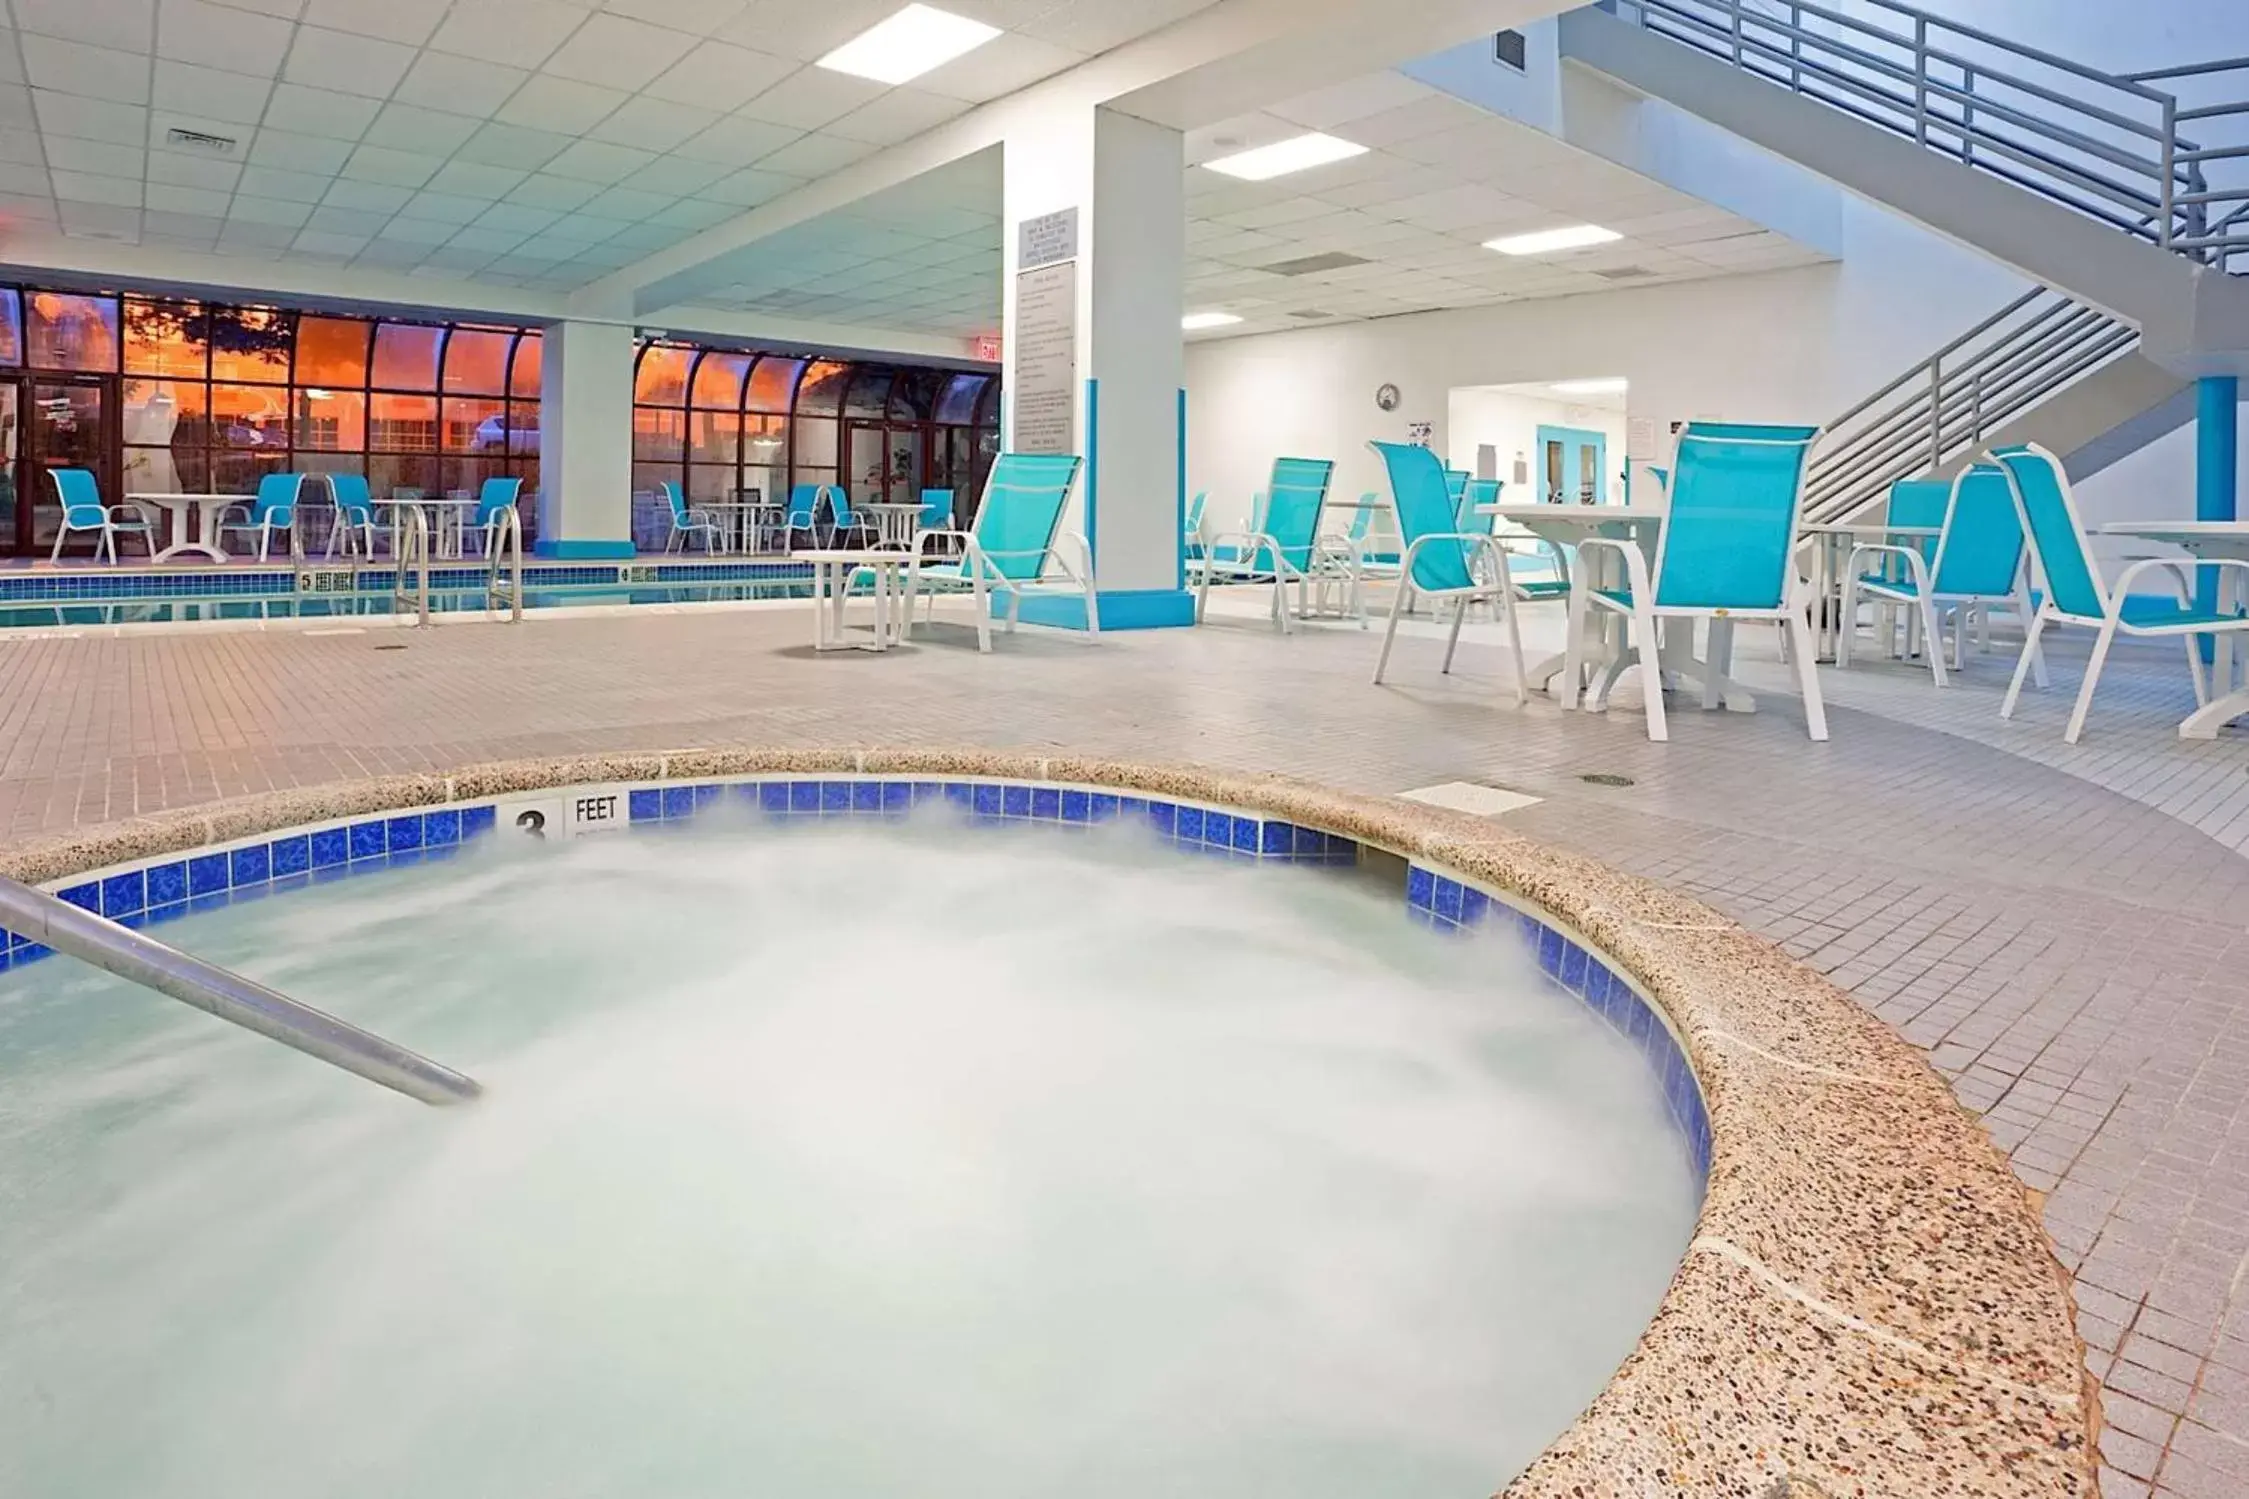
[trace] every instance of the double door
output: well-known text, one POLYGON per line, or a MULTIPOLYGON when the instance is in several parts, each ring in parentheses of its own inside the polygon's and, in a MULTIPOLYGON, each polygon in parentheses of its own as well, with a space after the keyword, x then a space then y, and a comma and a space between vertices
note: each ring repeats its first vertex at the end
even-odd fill
POLYGON ((996 454, 996 435, 986 429, 939 423, 853 421, 847 424, 844 472, 853 504, 918 502, 924 489, 950 490, 956 494, 956 520, 966 525, 970 507, 996 454))
POLYGON ((0 378, 0 555, 45 556, 51 550, 62 515, 49 469, 82 467, 93 472, 105 503, 114 504, 123 497, 117 493, 117 380, 101 376, 35 376, 0 378))
POLYGON ((1537 431, 1542 502, 1558 504, 1598 504, 1607 502, 1605 434, 1597 431, 1541 425, 1537 431))

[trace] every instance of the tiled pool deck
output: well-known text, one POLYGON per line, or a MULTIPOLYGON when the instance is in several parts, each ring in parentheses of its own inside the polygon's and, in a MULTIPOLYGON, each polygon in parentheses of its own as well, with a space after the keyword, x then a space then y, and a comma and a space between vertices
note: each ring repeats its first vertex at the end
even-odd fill
POLYGON ((2082 645, 2056 651, 2056 687, 2007 726, 1992 718, 2006 660, 1972 661, 1966 684, 1941 697, 1901 667, 1828 677, 1834 741, 1813 747, 1785 698, 1753 718, 1675 711, 1672 744, 1648 745, 1630 714, 1597 720, 1501 705, 1491 653, 1464 649, 1461 677, 1439 678, 1433 645, 1404 642, 1390 688, 1366 685, 1377 643, 1355 629, 1311 630, 1285 641, 1251 618, 1203 630, 1084 641, 1027 633, 980 660, 962 630, 892 658, 813 658, 798 609, 334 636, 278 634, 0 642, 0 839, 254 792, 490 759, 700 745, 965 743, 1289 771, 1360 791, 1393 792, 1444 781, 1492 782, 1545 800, 1506 815, 1505 825, 1695 893, 1829 974, 1922 1047, 2047 1200, 2047 1223, 2076 1279, 2092 1373, 2105 1384, 2105 1493, 2214 1499, 2249 1492, 2249 905, 2249 733, 2186 747, 2170 736, 2186 687, 2174 653, 2122 654, 2080 749, 2058 741, 2082 645), (1585 774, 1629 777, 1628 787, 1589 786, 1585 774))

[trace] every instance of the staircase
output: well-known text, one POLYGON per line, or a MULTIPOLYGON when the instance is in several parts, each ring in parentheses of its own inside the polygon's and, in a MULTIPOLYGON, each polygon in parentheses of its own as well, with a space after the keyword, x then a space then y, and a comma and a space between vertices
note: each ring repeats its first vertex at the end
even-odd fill
POLYGON ((1633 90, 1679 107, 2013 268, 2039 285, 1835 420, 1810 477, 1807 520, 1847 520, 1882 498, 1897 478, 1949 474, 1994 442, 2040 441, 2081 478, 2185 422, 2193 376, 2249 369, 2249 274, 2249 217, 2249 58, 2135 75, 2111 74, 1891 0, 1854 0, 1851 12, 1801 0, 1606 0, 1560 18, 1562 56, 1633 90))

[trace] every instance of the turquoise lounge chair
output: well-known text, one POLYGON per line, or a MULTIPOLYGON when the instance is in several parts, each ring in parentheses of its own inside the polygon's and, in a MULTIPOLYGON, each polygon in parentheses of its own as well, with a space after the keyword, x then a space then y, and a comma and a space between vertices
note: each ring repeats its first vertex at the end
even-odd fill
POLYGON ((709 512, 693 508, 687 503, 680 485, 674 481, 661 481, 658 487, 668 507, 671 528, 664 549, 667 554, 687 550, 694 537, 701 537, 707 556, 714 554, 719 548, 721 529, 716 517, 709 512))
MULTIPOLYGON (((2046 582, 2045 595, 2033 617, 2000 715, 2012 718, 2024 679, 2036 661, 2041 635, 2049 625, 2075 624, 2099 631, 2064 738, 2071 745, 2078 740, 2110 648, 2117 635, 2178 637, 2184 641, 2198 705, 2207 710, 2213 702, 2197 643, 2198 637, 2249 631, 2249 617, 2237 609, 2204 610, 2193 600, 2192 568, 2249 570, 2249 561, 2210 558, 2153 558, 2128 563, 2112 587, 2104 584, 2088 548, 2070 487, 2058 458, 2035 444, 1992 449, 1983 459, 2003 470, 2046 582), (2132 585, 2144 572, 2171 570, 2183 594, 2179 601, 2133 597, 2132 585)), ((2181 737, 2211 737, 2220 725, 2203 711, 2181 723, 2181 737)))
POLYGON ((374 553, 375 520, 369 483, 363 474, 332 472, 324 476, 329 489, 333 511, 325 555, 328 560, 336 557, 340 541, 345 558, 352 556, 355 537, 360 541, 365 556, 372 560, 374 553))
POLYGON ((217 530, 222 552, 227 534, 257 535, 256 557, 261 562, 268 560, 273 533, 286 532, 292 559, 302 559, 296 523, 297 511, 304 475, 277 471, 261 477, 254 500, 247 505, 231 505, 220 515, 217 530))
POLYGON ((1314 577, 1341 571, 1347 580, 1351 605, 1365 622, 1354 557, 1330 551, 1319 544, 1318 525, 1335 466, 1331 461, 1283 457, 1275 460, 1261 530, 1214 538, 1208 554, 1189 563, 1197 590, 1197 622, 1202 623, 1212 582, 1271 585, 1273 617, 1287 634, 1294 630, 1285 594, 1292 584, 1298 591, 1296 617, 1309 617, 1312 608, 1311 585, 1314 577))
MULTIPOLYGON (((1897 525, 1941 527, 1941 534, 1925 547, 1920 537, 1898 544, 1861 544, 1852 549, 1845 571, 1837 666, 1850 666, 1860 596, 1903 607, 1919 620, 1927 658, 1937 687, 1947 686, 1943 627, 1948 615, 1954 624, 1951 667, 1965 669, 1965 640, 1970 617, 1994 604, 2005 604, 2017 610, 2027 630, 2033 616, 2024 561, 2025 536, 2005 472, 1991 465, 1974 465, 1950 481, 1903 481, 1892 490, 1890 522, 1897 525), (1883 558, 1891 566, 1878 572, 1874 565, 1883 558)), ((2034 657, 2032 664, 2042 688, 2047 681, 2042 658, 2034 657)))
POLYGON ((138 534, 154 559, 154 525, 144 510, 130 503, 112 507, 102 505, 95 476, 88 470, 77 468, 48 469, 62 512, 49 562, 58 562, 66 537, 73 532, 98 532, 94 554, 98 561, 106 548, 111 565, 118 563, 117 536, 138 534))
POLYGON ((1515 701, 1520 707, 1529 697, 1507 553, 1489 533, 1459 533, 1455 498, 1447 492, 1447 476, 1434 454, 1420 446, 1379 442, 1369 444, 1388 469, 1398 525, 1404 548, 1384 642, 1374 674, 1375 685, 1383 682, 1400 618, 1410 595, 1454 603, 1454 612, 1442 669, 1449 674, 1469 604, 1487 602, 1505 621, 1515 667, 1515 701))
POLYGON ((1208 496, 1207 491, 1195 493, 1189 504, 1184 518, 1183 533, 1183 556, 1191 562, 1202 557, 1205 548, 1204 527, 1208 496))
POLYGON ((915 596, 936 594, 968 592, 974 596, 980 653, 991 651, 991 594, 1004 593, 1008 599, 1007 630, 1012 634, 1018 624, 1021 599, 1028 594, 1067 593, 1082 597, 1089 635, 1099 635, 1098 601, 1090 548, 1082 535, 1060 533, 1060 518, 1082 462, 1077 456, 1003 453, 995 460, 971 530, 922 532, 918 545, 945 536, 960 542, 959 559, 923 559, 907 570, 906 629, 910 637, 915 596), (1074 559, 1057 544, 1066 541, 1074 559), (1060 577, 1049 579, 1049 567, 1060 577))
MULTIPOLYGON (((1733 623, 1741 619, 1779 620, 1788 631, 1792 660, 1804 699, 1808 733, 1817 742, 1828 737, 1808 619, 1808 592, 1794 562, 1809 454, 1820 428, 1690 422, 1679 437, 1668 511, 1653 560, 1632 540, 1591 536, 1579 542, 1573 570, 1563 706, 1574 706, 1585 658, 1590 611, 1597 608, 1624 616, 1637 650, 1650 740, 1668 739, 1659 654, 1659 620, 1710 621, 1703 705, 1715 708, 1731 665, 1733 623), (1596 588, 1591 573, 1592 561, 1608 554, 1622 561, 1626 576, 1623 588, 1596 588)), ((1628 659, 1621 650, 1593 694, 1588 708, 1600 711, 1628 659)))

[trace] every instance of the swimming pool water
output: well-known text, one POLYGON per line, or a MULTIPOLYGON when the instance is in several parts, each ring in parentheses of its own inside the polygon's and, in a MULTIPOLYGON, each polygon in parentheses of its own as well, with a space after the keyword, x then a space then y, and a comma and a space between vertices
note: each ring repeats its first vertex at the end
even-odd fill
MULTIPOLYGON (((0 603, 0 629, 58 629, 219 621, 355 618, 413 613, 416 606, 383 591, 333 594, 286 592, 193 599, 160 599, 57 603, 0 603)), ((558 586, 525 590, 526 609, 808 599, 811 585, 795 581, 644 586, 558 586)), ((432 614, 475 614, 487 612, 487 594, 481 588, 433 590, 431 601, 432 614)))
POLYGON ((48 1496, 702 1495, 1473 1496, 1498 1489, 1598 1392, 1645 1326, 1690 1235, 1700 1189, 1640 1054, 1502 939, 1443 940, 1411 925, 1392 890, 1325 871, 1191 860, 1126 833, 827 825, 639 833, 474 852, 188 917, 161 935, 476 1075, 490 1094, 470 1109, 432 1111, 58 958, 0 979, 0 1493, 48 1496))

